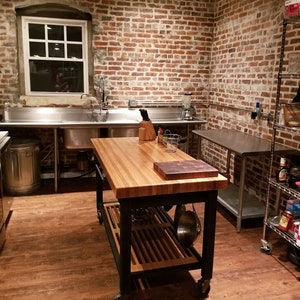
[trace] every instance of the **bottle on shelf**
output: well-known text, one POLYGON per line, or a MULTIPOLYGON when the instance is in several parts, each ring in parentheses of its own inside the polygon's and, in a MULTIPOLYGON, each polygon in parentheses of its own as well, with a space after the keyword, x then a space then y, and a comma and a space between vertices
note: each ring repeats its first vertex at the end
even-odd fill
POLYGON ((281 157, 280 160, 280 164, 277 174, 277 182, 281 183, 285 183, 287 182, 288 174, 288 170, 286 164, 286 159, 285 157, 281 157))
POLYGON ((280 229, 285 232, 289 232, 288 231, 290 228, 293 221, 293 216, 292 212, 286 210, 282 213, 278 227, 280 229))
POLYGON ((299 248, 300 244, 300 222, 298 221, 297 220, 294 224, 294 235, 296 242, 296 244, 299 248))

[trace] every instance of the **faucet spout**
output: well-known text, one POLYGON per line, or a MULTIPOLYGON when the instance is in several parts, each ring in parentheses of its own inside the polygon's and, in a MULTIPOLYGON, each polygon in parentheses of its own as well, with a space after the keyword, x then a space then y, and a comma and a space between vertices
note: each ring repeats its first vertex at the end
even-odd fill
POLYGON ((81 99, 85 96, 90 96, 88 94, 84 93, 82 95, 81 93, 80 99, 81 99))
POLYGON ((104 98, 103 102, 103 106, 106 107, 108 106, 108 95, 105 95, 104 98))

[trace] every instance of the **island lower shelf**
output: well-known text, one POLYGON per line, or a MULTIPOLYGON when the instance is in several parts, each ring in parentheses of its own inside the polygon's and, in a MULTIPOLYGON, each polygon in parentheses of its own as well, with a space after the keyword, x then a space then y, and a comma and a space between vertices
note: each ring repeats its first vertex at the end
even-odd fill
MULTIPOLYGON (((156 270, 178 268, 183 270, 200 269, 202 265, 202 261, 201 257, 193 247, 189 248, 185 248, 181 246, 177 238, 174 230, 172 221, 163 208, 157 207, 148 207, 145 216, 138 216, 138 218, 132 220, 131 241, 131 275, 137 275, 140 273, 150 272, 156 270)), ((102 215, 104 223, 107 232, 110 237, 110 242, 114 251, 114 256, 119 255, 120 251, 120 211, 118 202, 103 203, 103 210, 102 215)), ((115 257, 118 265, 119 259, 115 257)))

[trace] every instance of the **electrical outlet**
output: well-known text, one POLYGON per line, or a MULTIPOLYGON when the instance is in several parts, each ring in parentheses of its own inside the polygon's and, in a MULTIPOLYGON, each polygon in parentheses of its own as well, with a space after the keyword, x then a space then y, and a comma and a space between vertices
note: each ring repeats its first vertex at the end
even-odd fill
POLYGON ((129 100, 129 107, 133 108, 131 107, 137 107, 137 101, 135 100, 129 100))

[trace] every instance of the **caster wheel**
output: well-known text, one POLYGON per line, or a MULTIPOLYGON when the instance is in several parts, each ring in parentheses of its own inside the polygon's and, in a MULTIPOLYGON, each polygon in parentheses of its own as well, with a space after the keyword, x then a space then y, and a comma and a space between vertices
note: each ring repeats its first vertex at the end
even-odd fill
POLYGON ((118 294, 114 296, 113 295, 112 300, 121 300, 121 294, 118 294))
POLYGON ((128 295, 124 295, 119 294, 115 295, 112 299, 113 300, 129 300, 130 298, 130 296, 128 295))
POLYGON ((204 292, 199 293, 199 299, 204 299, 208 297, 210 290, 210 285, 207 290, 204 292))
POLYGON ((102 225, 103 223, 103 219, 101 214, 98 210, 97 214, 99 223, 102 225))
POLYGON ((262 244, 262 245, 260 249, 261 252, 266 254, 270 255, 272 251, 272 245, 265 240, 263 239, 261 240, 262 244))
POLYGON ((199 280, 197 286, 197 297, 200 299, 204 299, 208 297, 210 290, 210 280, 199 280))

